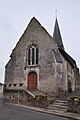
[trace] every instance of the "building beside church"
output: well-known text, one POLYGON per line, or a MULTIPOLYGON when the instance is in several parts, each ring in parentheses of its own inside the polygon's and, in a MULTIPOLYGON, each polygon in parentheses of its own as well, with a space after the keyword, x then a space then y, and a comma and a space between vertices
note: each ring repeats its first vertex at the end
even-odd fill
POLYGON ((4 84, 0 83, 0 101, 2 104, 3 94, 3 88, 4 84))
POLYGON ((5 87, 7 87, 11 89, 14 85, 15 87, 16 88, 21 87, 21 89, 30 91, 31 92, 35 90, 36 90, 48 95, 56 95, 60 93, 58 92, 68 92, 75 91, 76 89, 76 82, 78 73, 77 72, 77 67, 76 62, 65 50, 62 40, 58 23, 57 18, 56 19, 54 29, 53 37, 51 37, 51 36, 46 30, 39 22, 35 17, 33 17, 28 25, 26 29, 19 40, 12 52, 10 56, 10 60, 8 62, 5 67, 5 87))

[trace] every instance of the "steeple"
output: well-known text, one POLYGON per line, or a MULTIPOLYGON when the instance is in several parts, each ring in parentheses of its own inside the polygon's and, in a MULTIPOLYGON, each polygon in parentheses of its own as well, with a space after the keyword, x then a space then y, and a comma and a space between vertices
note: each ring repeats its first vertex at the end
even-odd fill
POLYGON ((64 50, 64 48, 62 40, 60 31, 57 19, 57 15, 56 18, 54 30, 53 37, 55 40, 57 44, 60 49, 64 50))

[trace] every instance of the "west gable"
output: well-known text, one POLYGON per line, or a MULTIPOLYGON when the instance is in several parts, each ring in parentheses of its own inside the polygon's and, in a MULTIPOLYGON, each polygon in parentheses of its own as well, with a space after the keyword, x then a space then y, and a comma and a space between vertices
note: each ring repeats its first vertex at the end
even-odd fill
POLYGON ((29 23, 27 27, 19 40, 16 45, 16 46, 13 51, 18 50, 16 51, 20 51, 28 47, 27 45, 33 44, 37 43, 35 44, 38 44, 42 46, 43 43, 45 45, 42 47, 46 48, 44 47, 51 44, 52 46, 51 47, 56 49, 57 47, 57 45, 55 41, 46 30, 39 22, 34 16, 29 23))

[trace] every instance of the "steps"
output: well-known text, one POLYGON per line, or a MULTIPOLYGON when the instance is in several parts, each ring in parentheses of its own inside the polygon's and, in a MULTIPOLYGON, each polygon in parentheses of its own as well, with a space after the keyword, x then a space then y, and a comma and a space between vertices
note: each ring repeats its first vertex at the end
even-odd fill
POLYGON ((41 92, 42 91, 36 90, 28 90, 25 92, 28 92, 31 96, 35 98, 37 96, 41 96, 39 95, 44 96, 46 95, 41 92))
POLYGON ((47 111, 48 110, 52 112, 57 112, 62 113, 67 112, 67 101, 59 100, 54 100, 54 102, 50 105, 47 107, 47 111))

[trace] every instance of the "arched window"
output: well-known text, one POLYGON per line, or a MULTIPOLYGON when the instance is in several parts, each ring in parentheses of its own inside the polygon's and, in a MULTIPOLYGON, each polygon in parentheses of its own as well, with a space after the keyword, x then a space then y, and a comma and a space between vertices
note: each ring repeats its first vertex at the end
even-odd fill
POLYGON ((35 45, 30 45, 27 50, 27 65, 32 65, 36 64, 34 65, 38 64, 39 59, 37 58, 39 57, 38 54, 39 54, 38 47, 35 45))

